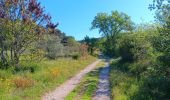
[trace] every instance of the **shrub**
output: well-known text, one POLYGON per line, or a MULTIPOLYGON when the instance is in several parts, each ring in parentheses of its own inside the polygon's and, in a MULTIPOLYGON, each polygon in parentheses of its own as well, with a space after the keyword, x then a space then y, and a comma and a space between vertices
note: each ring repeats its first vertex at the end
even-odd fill
POLYGON ((80 58, 80 54, 76 53, 78 54, 73 54, 72 57, 74 60, 78 60, 80 58))
POLYGON ((138 32, 136 33, 129 33, 125 35, 121 36, 123 37, 119 39, 118 42, 117 46, 119 49, 119 53, 123 60, 126 61, 137 61, 147 59, 152 55, 153 49, 152 45, 148 38, 146 37, 148 37, 148 33, 138 32))
POLYGON ((142 80, 141 80, 138 82, 139 86, 139 87, 138 91, 134 93, 131 97, 131 99, 136 100, 140 100, 138 99, 143 100, 169 100, 170 97, 169 92, 170 94, 170 89, 169 87, 170 81, 168 81, 163 77, 150 77, 146 78, 142 80))
POLYGON ((35 83, 36 82, 31 79, 23 77, 18 77, 14 79, 13 78, 13 82, 17 88, 22 88, 23 89, 34 86, 35 83))
POLYGON ((64 48, 62 44, 59 42, 55 42, 55 40, 50 40, 47 42, 47 46, 48 45, 46 49, 47 49, 47 53, 46 56, 51 59, 55 59, 64 55, 63 52, 64 48))
POLYGON ((79 52, 80 50, 81 55, 83 58, 87 58, 88 54, 88 45, 84 44, 81 44, 80 48, 79 52))
MULTIPOLYGON (((126 72, 122 72, 122 70, 117 68, 119 68, 120 67, 125 65, 121 64, 123 65, 117 65, 120 63, 116 61, 114 61, 111 66, 112 70, 111 68, 110 79, 110 80, 112 91, 113 100, 131 100, 130 98, 130 96, 137 92, 138 92, 138 85, 140 84, 135 83, 138 81, 134 78, 136 77, 131 76, 127 73, 126 72)), ((131 98, 133 99, 132 100, 137 100, 135 99, 131 98)))
POLYGON ((9 78, 12 74, 10 69, 6 70, 0 70, 0 79, 5 80, 9 78))
MULTIPOLYGON (((116 52, 118 52, 118 55, 121 56, 123 62, 122 63, 126 62, 129 63, 128 67, 122 69, 124 69, 125 69, 131 73, 132 73, 139 78, 141 74, 149 75, 150 69, 153 69, 154 71, 154 65, 157 64, 157 58, 160 54, 156 51, 153 44, 154 42, 154 37, 158 35, 156 30, 150 29, 152 30, 148 29, 149 30, 145 29, 147 30, 139 30, 133 33, 130 33, 122 34, 117 41, 116 48, 116 52)), ((122 66, 120 67, 122 68, 122 66)))
POLYGON ((60 70, 57 68, 53 68, 55 69, 51 69, 50 71, 52 75, 52 76, 56 77, 60 74, 60 70))
POLYGON ((21 56, 25 59, 23 60, 30 61, 36 61, 34 60, 38 61, 41 61, 44 57, 45 53, 43 49, 37 48, 33 48, 35 47, 28 49, 27 52, 26 52, 21 56))
POLYGON ((131 40, 132 42, 131 38, 127 38, 125 35, 124 37, 121 37, 123 38, 119 40, 117 45, 119 56, 121 56, 124 61, 133 61, 133 56, 134 56, 131 50, 134 46, 131 44, 131 40))
POLYGON ((36 71, 39 66, 35 63, 31 62, 27 63, 29 62, 23 62, 22 61, 21 66, 18 70, 16 67, 13 71, 14 73, 19 72, 27 72, 34 73, 35 71, 35 69, 36 71))
POLYGON ((64 47, 62 43, 61 44, 61 39, 56 35, 52 34, 50 35, 44 35, 44 40, 38 42, 40 43, 37 44, 37 48, 41 50, 45 51, 45 55, 46 57, 51 59, 55 59, 59 57, 64 56, 64 52, 62 51, 64 51, 64 47))

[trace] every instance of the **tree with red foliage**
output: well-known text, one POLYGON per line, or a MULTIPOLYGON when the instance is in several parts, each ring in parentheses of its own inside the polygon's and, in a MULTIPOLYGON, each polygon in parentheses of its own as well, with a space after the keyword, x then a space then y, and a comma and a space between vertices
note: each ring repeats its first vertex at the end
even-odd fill
POLYGON ((48 14, 44 13, 44 8, 41 7, 40 3, 37 2, 37 0, 0 0, 0 48, 1 64, 4 66, 14 66, 17 68, 19 68, 19 59, 22 53, 34 42, 41 38, 41 35, 45 33, 49 33, 50 32, 46 32, 50 30, 52 33, 55 28, 56 28, 58 24, 56 24, 56 25, 51 22, 51 18, 48 14), (6 52, 9 51, 10 51, 10 55, 6 52))

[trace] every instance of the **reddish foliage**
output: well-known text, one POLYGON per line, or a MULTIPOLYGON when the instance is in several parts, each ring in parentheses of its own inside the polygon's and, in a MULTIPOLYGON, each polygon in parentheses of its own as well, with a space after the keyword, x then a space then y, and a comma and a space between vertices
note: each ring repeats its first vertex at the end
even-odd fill
POLYGON ((23 21, 24 22, 31 21, 36 23, 41 26, 47 26, 47 28, 55 29, 56 28, 58 24, 56 24, 56 25, 51 22, 51 16, 48 16, 50 15, 44 13, 44 9, 39 2, 36 1, 38 0, 1 0, 0 3, 0 18, 4 18, 12 21, 18 20, 18 19, 23 21), (46 23, 46 25, 42 25, 45 23, 46 23))
POLYGON ((23 89, 33 86, 35 83, 36 82, 32 80, 27 78, 19 77, 15 79, 14 78, 13 82, 16 86, 18 88, 23 88, 23 89))
POLYGON ((88 55, 88 45, 84 44, 82 44, 81 43, 80 50, 82 57, 86 58, 88 55))

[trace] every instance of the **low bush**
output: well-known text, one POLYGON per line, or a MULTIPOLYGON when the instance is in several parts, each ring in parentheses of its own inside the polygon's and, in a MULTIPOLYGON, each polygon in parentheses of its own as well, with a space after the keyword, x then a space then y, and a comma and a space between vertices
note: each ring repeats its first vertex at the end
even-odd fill
POLYGON ((17 88, 22 88, 23 89, 34 86, 35 82, 34 80, 28 78, 22 77, 18 77, 14 79, 13 78, 13 82, 17 88))
POLYGON ((170 81, 168 81, 163 77, 157 78, 159 77, 155 77, 151 76, 153 77, 148 77, 143 79, 138 82, 139 86, 139 88, 137 92, 135 92, 132 96, 131 94, 131 99, 138 100, 145 100, 143 99, 148 100, 169 100, 170 97, 169 92, 170 94, 170 89, 169 87, 170 81))
POLYGON ((60 70, 57 68, 53 68, 55 69, 51 69, 50 72, 51 73, 53 77, 57 77, 60 73, 60 70))
POLYGON ((76 53, 78 54, 73 54, 72 57, 74 60, 77 60, 81 57, 80 54, 76 53))
POLYGON ((150 63, 148 63, 147 59, 146 61, 144 60, 133 63, 125 63, 121 61, 121 59, 117 60, 114 60, 111 65, 110 82, 111 82, 112 94, 114 100, 168 100, 170 97, 169 92, 170 94, 170 90, 169 86, 170 82, 168 78, 166 76, 165 72, 161 72, 165 69, 161 70, 158 65, 154 65, 155 63, 154 64, 150 63))
POLYGON ((33 62, 28 62, 30 63, 26 62, 23 61, 20 66, 22 66, 18 69, 15 68, 13 72, 15 73, 22 72, 27 72, 34 73, 39 67, 37 63, 33 62))
POLYGON ((122 60, 127 61, 133 62, 136 61, 147 59, 151 56, 153 52, 153 48, 151 43, 148 38, 148 33, 142 32, 138 32, 136 33, 129 33, 122 35, 122 36, 118 41, 117 46, 119 53, 119 54, 122 58, 122 60))
POLYGON ((88 56, 88 59, 81 60, 83 59, 74 60, 67 58, 65 58, 54 60, 45 59, 41 62, 33 61, 35 62, 21 62, 21 69, 26 69, 24 70, 16 71, 13 69, 4 70, 0 70, 0 99, 5 100, 22 100, 24 99, 29 100, 33 98, 34 96, 34 100, 40 100, 42 95, 47 92, 66 81, 68 79, 73 76, 79 71, 83 69, 88 65, 97 59, 91 56, 88 56), (34 68, 34 73, 30 72, 30 68, 34 68), (70 69, 71 67, 71 71, 70 69))
POLYGON ((139 84, 135 78, 136 77, 133 77, 129 75, 128 74, 121 71, 120 70, 112 69, 111 72, 110 77, 111 87, 113 100, 137 100, 135 99, 130 99, 132 95, 138 91, 139 85, 139 84))

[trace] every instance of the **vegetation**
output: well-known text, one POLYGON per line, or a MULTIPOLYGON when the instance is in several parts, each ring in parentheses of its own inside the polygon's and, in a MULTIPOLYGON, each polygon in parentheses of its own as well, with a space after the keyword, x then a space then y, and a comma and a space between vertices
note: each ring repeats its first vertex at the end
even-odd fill
POLYGON ((20 66, 19 65, 20 57, 29 46, 35 41, 37 41, 40 37, 41 39, 41 35, 50 30, 47 29, 53 30, 57 25, 52 24, 51 21, 51 17, 48 15, 44 13, 43 9, 40 5, 36 0, 28 0, 23 2, 23 0, 3 0, 1 1, 0 2, 0 31, 0 41, 1 47, 0 45, 1 55, 1 66, 3 66, 5 68, 11 66, 15 66, 18 70, 20 66))
POLYGON ((98 44, 99 40, 98 38, 89 38, 87 35, 82 42, 81 40, 81 42, 86 44, 88 46, 88 50, 89 54, 94 55, 95 55, 95 51, 98 51, 99 47, 98 48, 99 42, 98 44))
MULTIPOLYGON (((44 9, 38 1, 39 0, 1 0, 0 3, 0 99, 4 100, 9 99, 19 100, 24 99, 32 99, 32 96, 36 100, 41 98, 42 94, 50 90, 59 85, 74 75, 90 63, 97 59, 89 55, 95 56, 100 52, 115 59, 112 61, 111 68, 110 79, 113 99, 118 100, 166 100, 170 99, 170 24, 170 0, 153 0, 153 4, 149 4, 149 9, 155 12, 155 23, 142 23, 138 25, 135 25, 127 14, 116 11, 112 11, 111 14, 103 13, 98 13, 94 18, 91 29, 98 29, 102 36, 101 38, 91 38, 87 36, 81 41, 76 41, 74 37, 68 36, 56 28, 59 24, 53 24, 49 15, 44 12, 44 9)), ((83 99, 91 99, 92 96, 97 87, 99 69, 96 69, 85 76, 78 87, 66 98, 69 99, 80 98, 83 99)))
POLYGON ((101 13, 97 14, 97 15, 94 19, 92 23, 92 29, 97 29, 95 28, 99 29, 99 32, 102 33, 103 36, 106 37, 106 42, 104 43, 105 47, 105 51, 102 51, 106 54, 110 56, 114 56, 113 55, 114 52, 113 52, 115 44, 115 40, 116 40, 118 34, 123 31, 131 31, 133 28, 133 24, 130 18, 127 14, 123 13, 119 13, 118 11, 114 11, 110 14, 112 15, 108 15, 107 13, 101 13))
MULTIPOLYGON (((170 66, 169 62, 170 60, 170 53, 169 49, 170 45, 170 36, 169 34, 170 30, 169 24, 170 26, 170 8, 169 10, 170 5, 169 1, 163 0, 154 0, 154 4, 149 6, 149 9, 157 11, 155 16, 157 21, 158 22, 150 24, 146 23, 147 24, 136 25, 136 29, 129 31, 125 30, 121 32, 121 30, 116 36, 113 41, 113 39, 109 42, 113 44, 109 44, 108 40, 113 36, 109 34, 109 38, 104 36, 102 41, 101 39, 101 43, 108 43, 109 48, 112 48, 109 55, 115 54, 111 57, 118 57, 118 59, 112 62, 112 70, 110 74, 110 78, 112 89, 112 95, 114 100, 160 100, 164 100, 169 99, 170 87, 169 89, 170 81, 170 70, 169 72, 170 66)), ((95 17, 94 22, 92 24, 92 26, 96 25, 95 27, 99 28, 100 32, 105 32, 109 31, 110 34, 115 33, 109 30, 115 30, 115 28, 111 27, 107 28, 108 24, 114 22, 112 21, 105 23, 107 14, 106 14, 99 17, 95 17), (98 18, 97 25, 95 23, 97 18, 98 18), (102 30, 105 29, 105 31, 102 30)), ((101 46, 103 52, 108 51, 108 47, 101 46)), ((126 20, 121 23, 126 24, 126 20)))
POLYGON ((103 61, 101 61, 96 67, 96 69, 92 71, 85 76, 77 87, 66 97, 66 100, 91 100, 94 94, 97 89, 98 84, 99 80, 99 73, 101 69, 101 68, 105 66, 105 62, 103 61))
POLYGON ((30 64, 23 63, 23 71, 22 71, 15 73, 16 72, 12 70, 14 69, 2 70, 0 70, 0 99, 3 100, 7 100, 5 99, 12 100, 19 100, 28 99, 28 100, 32 99, 37 100, 41 99, 42 94, 49 91, 57 86, 61 84, 68 79, 73 76, 78 72, 83 69, 90 63, 91 63, 97 59, 88 55, 87 59, 81 60, 83 59, 75 60, 71 60, 70 58, 66 58, 55 60, 43 60, 43 62, 37 63, 35 62, 31 64, 29 63, 30 64), (24 69, 29 69, 32 68, 34 69, 34 73, 30 70, 26 70, 24 69), (71 68, 72 70, 69 69, 71 68))
POLYGON ((1 0, 0 3, 0 100, 10 100, 15 99, 13 100, 34 99, 35 100, 40 99, 43 94, 58 86, 81 70, 89 64, 96 60, 96 58, 89 55, 88 52, 88 46, 75 40, 74 37, 67 36, 57 28, 58 24, 53 24, 51 20, 51 16, 50 16, 43 11, 45 10, 37 0, 1 0))

